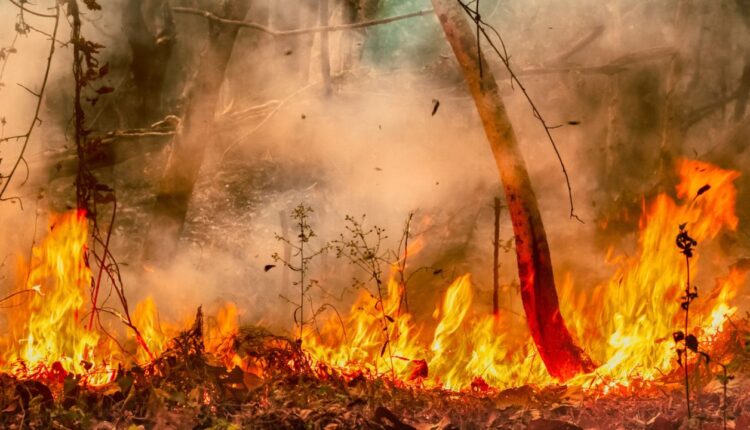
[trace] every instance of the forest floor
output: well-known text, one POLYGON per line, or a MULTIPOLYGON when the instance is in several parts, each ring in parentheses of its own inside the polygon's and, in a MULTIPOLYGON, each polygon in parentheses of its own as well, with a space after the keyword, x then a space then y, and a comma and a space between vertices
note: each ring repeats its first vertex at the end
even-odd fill
MULTIPOLYGON (((344 378, 325 368, 308 366, 294 342, 258 328, 245 328, 232 340, 232 345, 250 367, 262 370, 263 378, 234 366, 232 371, 204 352, 201 323, 172 340, 168 350, 147 366, 120 370, 113 382, 101 387, 82 387, 76 376, 60 374, 41 380, 20 380, 8 374, 0 375, 0 427, 5 428, 185 429, 204 428, 227 429, 324 429, 437 430, 460 429, 555 430, 595 429, 600 430, 638 429, 658 430, 699 429, 750 429, 750 376, 743 369, 728 384, 725 410, 724 385, 717 381, 706 384, 692 401, 693 419, 687 420, 684 387, 679 380, 660 381, 647 390, 634 390, 628 393, 601 395, 562 385, 542 387, 523 386, 501 391, 485 387, 471 391, 459 392, 394 385, 381 379, 369 379, 361 376, 344 378)), ((748 354, 742 354, 741 368, 748 369, 748 354)))

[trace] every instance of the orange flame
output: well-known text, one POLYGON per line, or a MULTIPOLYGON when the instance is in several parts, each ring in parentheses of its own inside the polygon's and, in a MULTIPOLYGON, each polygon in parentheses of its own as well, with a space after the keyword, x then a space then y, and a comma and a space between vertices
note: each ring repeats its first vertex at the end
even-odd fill
MULTIPOLYGON (((691 236, 699 242, 698 255, 691 260, 691 274, 698 275, 702 252, 723 231, 736 229, 734 181, 739 174, 704 163, 684 160, 679 163, 680 184, 677 188, 678 201, 661 194, 645 207, 641 218, 637 252, 632 255, 609 253, 605 262, 615 267, 610 282, 585 290, 576 290, 571 276, 566 277, 560 288, 561 307, 569 326, 599 367, 589 375, 582 375, 568 383, 601 388, 605 393, 654 380, 676 368, 675 351, 671 337, 683 315, 679 303, 686 276, 685 260, 673 244, 678 224, 686 223, 691 236)), ((526 384, 555 384, 537 354, 523 320, 507 314, 499 318, 478 311, 474 305, 475 291, 469 274, 458 277, 446 290, 436 310, 434 326, 400 310, 405 287, 399 283, 401 266, 392 264, 392 278, 384 287, 382 303, 378 294, 362 291, 344 319, 335 314, 303 330, 303 347, 318 369, 333 369, 352 377, 385 377, 397 384, 447 388, 451 390, 505 388, 526 384)), ((125 363, 115 346, 96 331, 86 330, 83 320, 90 308, 91 272, 86 263, 87 223, 82 211, 53 217, 50 232, 41 245, 34 247, 28 280, 22 290, 33 296, 14 311, 10 332, 14 334, 3 356, 2 368, 21 377, 57 379, 71 372, 82 376, 88 385, 109 383, 116 374, 112 362, 125 363)), ((746 279, 746 273, 735 268, 723 277, 717 277, 713 291, 702 292, 690 311, 690 325, 703 344, 709 344, 721 332, 728 317, 738 310, 731 304, 746 279)), ((232 348, 239 329, 238 308, 230 302, 206 322, 205 348, 228 368, 250 366, 232 348)), ((132 320, 153 355, 163 351, 180 327, 161 323, 155 301, 150 297, 137 305, 132 320)), ((423 237, 409 244, 408 255, 414 255, 425 246, 423 237)), ((152 358, 146 350, 138 349, 135 359, 144 363, 152 358)))
MULTIPOLYGON (((636 382, 651 381, 675 368, 675 348, 670 335, 679 327, 678 320, 683 315, 678 302, 686 277, 685 261, 673 243, 680 223, 686 223, 691 235, 700 243, 709 242, 722 231, 735 229, 738 222, 734 212, 736 193, 733 182, 739 175, 702 162, 682 160, 679 164, 680 185, 676 189, 681 201, 676 202, 666 195, 660 195, 645 209, 641 221, 637 255, 607 258, 616 268, 610 282, 577 294, 569 277, 561 288, 561 300, 564 316, 586 350, 601 365, 591 374, 581 376, 569 383, 600 387, 606 391, 619 387, 626 388, 636 382)), ((522 384, 540 384, 555 383, 537 357, 527 330, 517 329, 520 321, 509 318, 494 319, 489 315, 472 314, 473 293, 469 275, 458 277, 447 290, 435 315, 439 318, 429 348, 419 343, 418 333, 425 331, 424 324, 416 324, 411 315, 393 315, 400 293, 392 280, 382 307, 390 321, 385 324, 375 296, 364 293, 357 299, 343 325, 334 317, 328 318, 319 334, 311 330, 306 333, 304 345, 313 359, 352 374, 358 371, 368 374, 388 375, 391 371, 399 382, 411 381, 409 362, 426 361, 428 370, 424 384, 457 390, 490 386, 504 388, 522 384), (390 363, 388 355, 399 359, 390 363)), ((727 277, 719 280, 713 292, 702 295, 691 310, 691 324, 704 342, 719 332, 727 318, 737 310, 729 304, 745 281, 745 273, 734 269, 727 277)), ((695 275, 699 259, 694 258, 691 263, 695 275)))
POLYGON ((100 337, 97 332, 85 329, 83 318, 87 311, 89 300, 86 293, 91 285, 91 272, 85 260, 88 230, 84 212, 79 211, 52 217, 49 235, 40 245, 33 248, 31 266, 26 285, 27 289, 35 291, 31 299, 23 305, 23 312, 27 315, 26 319, 13 318, 14 331, 21 334, 6 353, 4 359, 14 367, 14 372, 23 377, 44 377, 53 379, 63 377, 67 373, 81 374, 89 385, 99 385, 109 382, 114 376, 114 369, 111 365, 111 358, 107 351, 99 351, 100 337))

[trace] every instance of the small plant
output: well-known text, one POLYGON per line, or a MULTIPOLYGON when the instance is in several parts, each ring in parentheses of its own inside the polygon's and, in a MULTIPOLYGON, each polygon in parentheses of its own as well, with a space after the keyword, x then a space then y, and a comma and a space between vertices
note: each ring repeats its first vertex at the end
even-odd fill
POLYGON ((685 257, 686 267, 687 272, 684 292, 681 298, 681 307, 685 314, 684 325, 684 331, 677 331, 673 333, 673 339, 678 346, 676 350, 678 355, 677 360, 678 364, 684 369, 684 380, 686 393, 687 411, 688 418, 692 417, 691 410, 688 359, 688 355, 691 350, 694 353, 699 354, 705 359, 707 364, 710 363, 710 357, 706 352, 699 350, 699 343, 697 337, 689 332, 689 313, 690 305, 698 296, 698 290, 696 286, 691 285, 690 272, 690 260, 694 254, 694 248, 698 244, 696 240, 691 237, 686 229, 686 224, 684 223, 679 226, 679 232, 676 238, 676 245, 685 257))
MULTIPOLYGON (((383 329, 384 342, 379 356, 383 356, 388 350, 392 374, 394 374, 393 357, 390 345, 390 323, 394 321, 393 317, 386 314, 384 307, 383 276, 383 264, 390 264, 389 257, 391 253, 383 249, 383 241, 387 239, 384 229, 376 225, 369 228, 365 227, 365 214, 359 220, 348 214, 345 218, 345 224, 346 234, 340 234, 340 238, 332 242, 337 258, 344 258, 351 264, 362 270, 368 277, 364 283, 372 282, 375 288, 373 296, 376 300, 376 307, 380 312, 380 318, 383 329)), ((406 229, 408 238, 408 220, 406 229)), ((355 284, 360 282, 355 279, 355 284)))
MULTIPOLYGON (((328 243, 317 249, 311 248, 310 242, 316 235, 309 222, 313 209, 300 203, 290 216, 295 221, 298 233, 296 240, 283 237, 277 234, 276 239, 290 246, 293 251, 291 257, 298 259, 295 263, 287 260, 277 253, 272 254, 273 261, 282 263, 288 269, 298 273, 299 277, 292 285, 299 287, 299 302, 286 299, 295 306, 293 317, 295 323, 298 327, 298 337, 297 342, 301 345, 303 330, 306 323, 304 310, 306 299, 314 310, 309 292, 317 281, 308 278, 310 265, 314 258, 326 252, 329 248, 328 243)), ((317 313, 313 312, 309 320, 313 320, 317 313)))
POLYGON ((403 311, 408 312, 409 310, 407 290, 407 286, 410 277, 406 276, 407 261, 409 256, 409 244, 411 225, 414 216, 414 212, 410 212, 405 222, 398 248, 394 254, 394 257, 396 261, 396 269, 398 276, 400 299, 398 309, 399 316, 403 311))
POLYGON ((728 374, 728 370, 726 365, 719 363, 716 364, 722 369, 722 374, 718 376, 718 378, 722 385, 722 415, 723 429, 726 430, 727 428, 727 392, 729 381, 734 380, 734 375, 728 374))

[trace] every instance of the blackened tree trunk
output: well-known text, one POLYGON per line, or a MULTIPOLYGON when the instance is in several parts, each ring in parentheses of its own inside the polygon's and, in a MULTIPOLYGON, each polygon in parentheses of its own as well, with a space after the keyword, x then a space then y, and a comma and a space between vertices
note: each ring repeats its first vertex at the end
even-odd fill
POLYGON ((477 42, 460 6, 457 0, 432 0, 433 6, 448 40, 452 47, 474 100, 498 168, 513 226, 522 299, 532 337, 549 373, 560 380, 566 380, 580 373, 593 370, 593 365, 588 357, 574 342, 561 315, 555 285, 549 248, 538 205, 523 158, 518 147, 517 140, 500 95, 498 86, 489 67, 485 66, 480 74, 479 61, 487 64, 482 55, 477 53, 477 42))
POLYGON ((136 103, 135 126, 144 126, 153 123, 163 115, 162 106, 162 95, 167 66, 172 54, 176 33, 173 17, 167 0, 131 0, 124 5, 123 21, 125 30, 131 50, 131 71, 135 89, 136 103))

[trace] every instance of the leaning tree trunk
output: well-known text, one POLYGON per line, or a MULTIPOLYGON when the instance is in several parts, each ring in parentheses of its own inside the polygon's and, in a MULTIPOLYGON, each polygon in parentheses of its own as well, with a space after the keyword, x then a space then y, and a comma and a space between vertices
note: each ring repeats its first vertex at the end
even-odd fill
POLYGON ((550 253, 539 209, 525 164, 517 144, 517 140, 503 104, 496 81, 488 67, 484 67, 480 75, 479 61, 486 63, 482 55, 477 53, 477 42, 457 0, 432 0, 433 6, 448 40, 453 49, 475 102, 498 167, 514 229, 518 269, 523 303, 532 337, 549 373, 558 379, 566 380, 579 373, 593 370, 593 364, 586 355, 574 342, 561 315, 555 286, 550 253))
MULTIPOLYGON (((206 150, 214 138, 212 132, 214 115, 216 108, 220 89, 239 29, 238 26, 217 25, 209 21, 209 41, 201 56, 197 72, 188 93, 181 128, 174 137, 172 151, 164 174, 158 188, 154 210, 145 248, 144 256, 146 260, 159 260, 171 257, 174 253, 184 224, 189 202, 206 150)), ((250 0, 223 1, 223 9, 216 14, 227 19, 244 20, 251 4, 250 0)))

